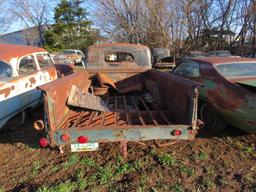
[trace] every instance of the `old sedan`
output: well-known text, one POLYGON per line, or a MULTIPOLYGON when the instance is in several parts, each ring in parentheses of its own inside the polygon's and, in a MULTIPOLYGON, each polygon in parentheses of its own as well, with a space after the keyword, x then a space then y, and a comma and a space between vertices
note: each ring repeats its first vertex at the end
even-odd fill
POLYGON ((33 109, 38 106, 42 102, 41 91, 37 90, 36 87, 57 79, 59 75, 59 77, 72 72, 72 68, 66 65, 55 65, 49 54, 45 49, 37 47, 26 46, 6 44, 0 44, 0 129, 8 122, 12 128, 16 127, 24 122, 26 112, 33 109))
POLYGON ((224 130, 227 124, 231 125, 244 131, 250 133, 256 133, 256 60, 248 58, 228 57, 203 57, 199 58, 194 58, 182 60, 180 64, 171 73, 202 83, 202 87, 199 91, 200 103, 199 117, 205 122, 206 126, 217 132, 220 132, 224 130))

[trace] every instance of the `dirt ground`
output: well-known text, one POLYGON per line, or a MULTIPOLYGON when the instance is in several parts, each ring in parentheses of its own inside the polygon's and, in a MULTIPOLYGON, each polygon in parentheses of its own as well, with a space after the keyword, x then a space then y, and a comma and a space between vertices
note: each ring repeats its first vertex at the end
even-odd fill
POLYGON ((145 146, 137 143, 129 143, 128 147, 129 151, 128 160, 124 161, 119 150, 119 144, 102 144, 97 152, 70 153, 67 145, 64 154, 60 154, 57 149, 39 148, 38 141, 42 133, 33 130, 33 122, 40 118, 41 111, 37 110, 31 114, 20 131, 5 133, 0 133, 0 192, 7 191, 33 191, 48 192, 59 191, 63 192, 74 191, 148 191, 156 192, 167 191, 183 192, 181 191, 221 191, 225 192, 236 191, 256 191, 256 135, 247 135, 235 130, 231 128, 226 132, 221 135, 206 135, 203 130, 198 139, 191 141, 182 141, 165 148, 157 148, 153 142, 147 142, 145 146))

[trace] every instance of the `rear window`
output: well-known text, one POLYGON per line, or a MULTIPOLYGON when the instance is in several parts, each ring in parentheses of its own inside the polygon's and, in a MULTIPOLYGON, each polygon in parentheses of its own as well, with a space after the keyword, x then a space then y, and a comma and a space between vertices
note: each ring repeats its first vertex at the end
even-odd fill
POLYGON ((134 62, 134 58, 130 53, 118 52, 116 53, 110 53, 105 56, 105 61, 108 62, 134 62))
POLYGON ((10 65, 5 62, 1 60, 0 61, 0 79, 4 79, 9 78, 12 76, 12 69, 10 65))

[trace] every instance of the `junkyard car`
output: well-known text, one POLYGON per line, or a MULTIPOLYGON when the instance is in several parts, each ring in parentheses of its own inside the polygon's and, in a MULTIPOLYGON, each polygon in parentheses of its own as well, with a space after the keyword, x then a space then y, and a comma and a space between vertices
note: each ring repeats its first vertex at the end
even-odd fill
MULTIPOLYGON (((12 125, 9 127, 15 127, 20 124, 24 122, 25 116, 25 112, 33 109, 39 105, 42 101, 41 95, 41 91, 35 89, 36 87, 57 79, 58 75, 63 76, 59 73, 63 69, 61 65, 55 65, 49 54, 45 49, 37 47, 26 46, 5 44, 0 44, 0 129, 8 122, 12 125)), ((68 66, 64 65, 64 71, 68 73, 68 66)))
POLYGON ((252 133, 256 133, 256 60, 254 59, 237 57, 202 57, 200 58, 194 58, 182 60, 180 64, 172 71, 172 73, 195 81, 203 84, 203 87, 199 89, 200 107, 200 112, 201 120, 205 121, 206 126, 216 131, 223 131, 226 124, 228 124, 247 132, 252 133))
POLYGON ((228 57, 232 56, 230 52, 227 50, 219 50, 217 51, 210 51, 206 53, 206 56, 209 57, 228 57))
POLYGON ((160 59, 155 63, 154 63, 153 67, 158 68, 171 68, 171 69, 175 67, 175 56, 167 56, 169 57, 165 57, 160 59))
POLYGON ((78 63, 82 63, 84 66, 83 58, 84 60, 84 55, 82 51, 78 50, 70 49, 64 49, 66 50, 62 50, 59 54, 56 55, 54 59, 55 59, 57 63, 72 63, 70 62, 78 63))

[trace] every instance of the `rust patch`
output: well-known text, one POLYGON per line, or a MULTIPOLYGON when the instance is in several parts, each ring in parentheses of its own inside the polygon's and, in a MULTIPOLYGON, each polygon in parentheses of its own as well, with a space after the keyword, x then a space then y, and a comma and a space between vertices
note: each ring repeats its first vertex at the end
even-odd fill
POLYGON ((20 45, 8 44, 0 44, 0 59, 4 60, 8 62, 13 58, 17 58, 22 56, 25 55, 30 54, 36 52, 48 52, 45 49, 37 47, 27 46, 20 45))
POLYGON ((14 88, 16 87, 13 86, 0 90, 0 95, 3 95, 4 93, 4 97, 7 98, 10 94, 11 91, 15 89, 14 88))
POLYGON ((234 110, 238 107, 242 105, 244 102, 244 97, 240 96, 239 96, 233 92, 229 90, 224 88, 223 86, 217 85, 215 89, 208 90, 206 93, 206 94, 209 99, 211 103, 215 103, 219 106, 223 107, 230 110, 234 110))
POLYGON ((36 80, 34 77, 31 77, 30 79, 29 77, 30 87, 33 87, 34 84, 35 86, 36 80))
POLYGON ((97 79, 99 82, 101 86, 102 87, 106 87, 110 86, 116 89, 117 89, 115 84, 113 80, 108 77, 107 75, 102 75, 104 74, 97 73, 96 75, 97 79))

